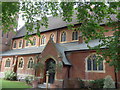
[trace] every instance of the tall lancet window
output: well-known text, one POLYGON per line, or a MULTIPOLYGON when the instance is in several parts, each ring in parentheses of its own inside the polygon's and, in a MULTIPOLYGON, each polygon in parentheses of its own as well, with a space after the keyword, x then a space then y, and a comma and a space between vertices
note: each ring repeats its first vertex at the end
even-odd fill
POLYGON ((66 41, 66 32, 63 31, 61 35, 61 42, 62 42, 66 41))

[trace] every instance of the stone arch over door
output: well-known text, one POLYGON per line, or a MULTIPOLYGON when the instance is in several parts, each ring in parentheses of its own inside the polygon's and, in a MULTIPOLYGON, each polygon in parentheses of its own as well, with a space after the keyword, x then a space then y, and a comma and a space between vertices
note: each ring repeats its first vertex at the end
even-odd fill
MULTIPOLYGON (((54 83, 56 76, 56 66, 55 68, 56 64, 56 61, 52 58, 48 58, 45 62, 45 74, 46 76, 46 72, 49 71, 49 78, 48 82, 52 84, 53 83, 54 83)), ((46 81, 46 77, 44 80, 46 81)))

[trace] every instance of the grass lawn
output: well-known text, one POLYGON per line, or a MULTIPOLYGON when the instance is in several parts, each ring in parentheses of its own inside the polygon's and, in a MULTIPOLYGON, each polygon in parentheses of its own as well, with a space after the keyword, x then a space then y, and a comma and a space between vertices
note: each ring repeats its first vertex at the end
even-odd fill
POLYGON ((24 82, 14 81, 11 81, 0 79, 0 82, 2 82, 2 88, 31 88, 33 87, 28 85, 24 82))

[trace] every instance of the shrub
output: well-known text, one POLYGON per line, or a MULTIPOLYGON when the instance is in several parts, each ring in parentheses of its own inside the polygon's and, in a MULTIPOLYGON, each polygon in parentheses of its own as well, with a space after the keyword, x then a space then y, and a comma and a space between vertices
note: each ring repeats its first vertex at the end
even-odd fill
POLYGON ((31 84, 32 80, 33 80, 33 76, 27 76, 26 78, 25 76, 25 81, 27 84, 31 84))
POLYGON ((80 88, 85 88, 85 86, 84 81, 79 78, 78 79, 80 86, 80 88))
POLYGON ((111 75, 110 77, 109 75, 105 77, 104 85, 103 88, 115 88, 115 84, 112 78, 111 79, 111 75))
POLYGON ((93 88, 103 88, 104 84, 104 79, 96 79, 98 80, 90 81, 90 87, 93 88))
POLYGON ((14 81, 12 80, 17 80, 17 74, 15 72, 11 71, 7 71, 6 73, 5 71, 5 77, 4 78, 5 80, 9 80, 14 81))

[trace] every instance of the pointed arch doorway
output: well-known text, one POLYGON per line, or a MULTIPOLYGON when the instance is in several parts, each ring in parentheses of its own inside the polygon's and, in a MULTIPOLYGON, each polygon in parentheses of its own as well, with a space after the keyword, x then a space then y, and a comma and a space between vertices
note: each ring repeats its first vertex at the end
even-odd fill
MULTIPOLYGON (((48 70, 49 72, 49 76, 48 83, 52 83, 50 84, 54 83, 55 77, 55 70, 56 66, 55 68, 56 65, 55 60, 52 59, 52 58, 48 58, 50 59, 47 59, 45 63, 46 66, 45 75, 48 70)), ((45 80, 46 82, 46 77, 45 80)))

